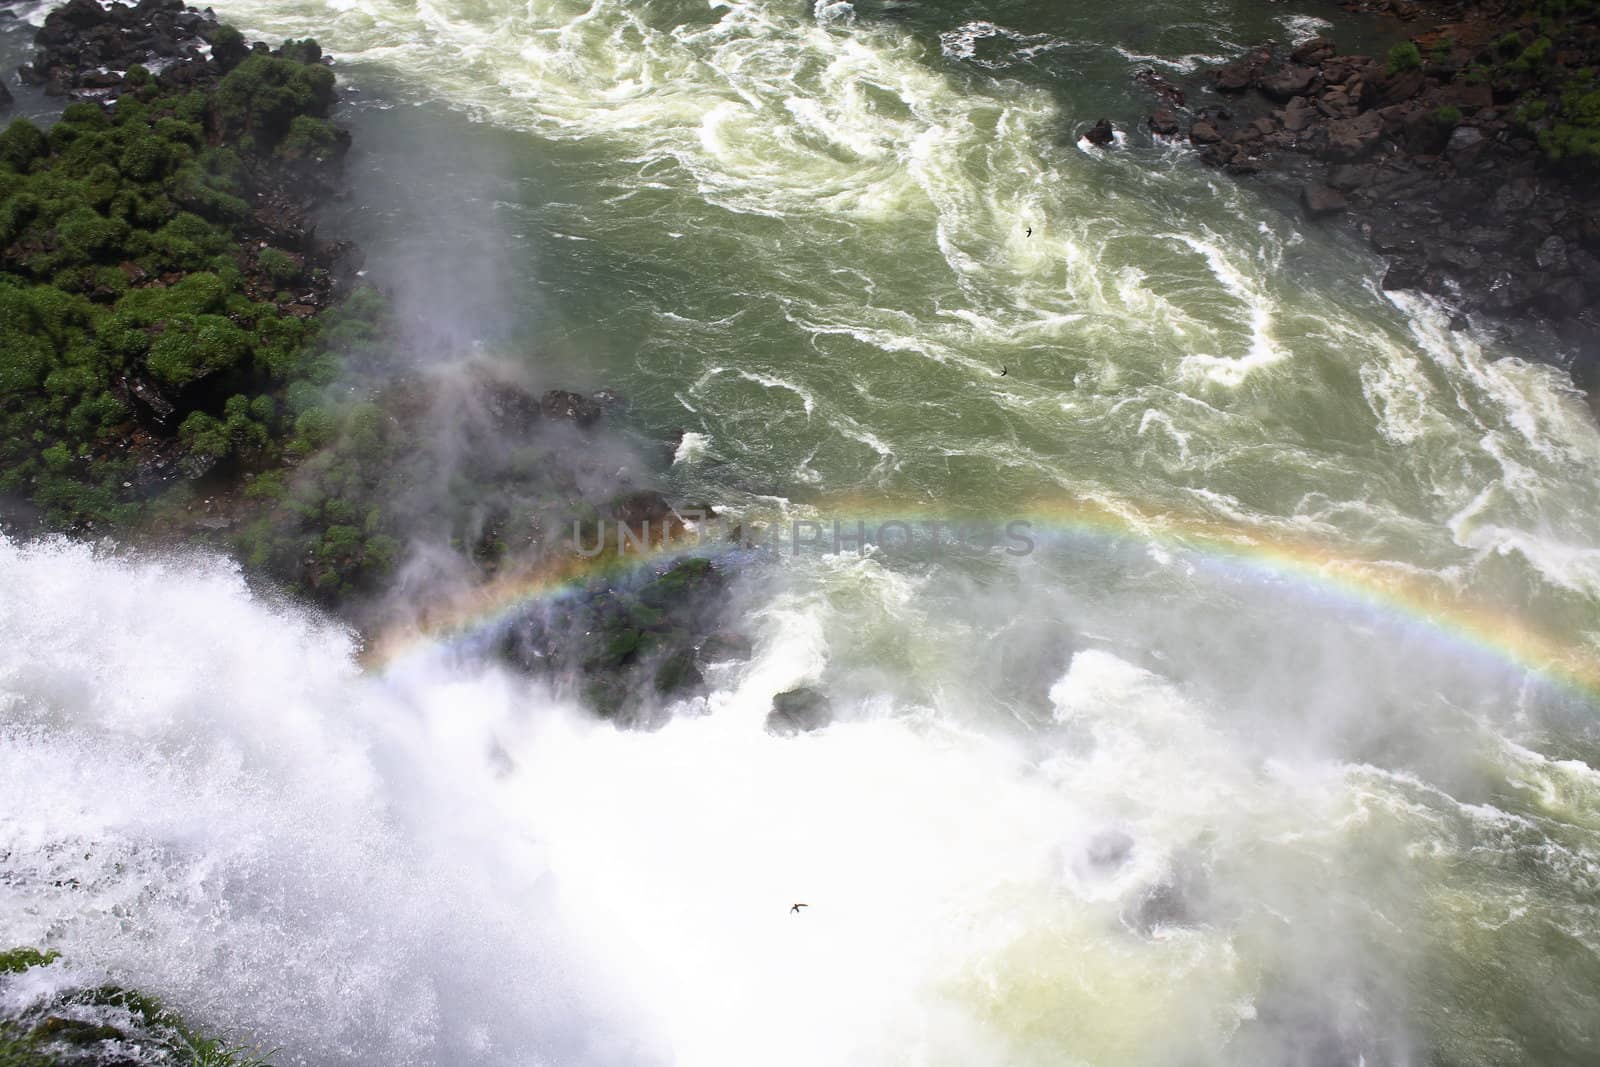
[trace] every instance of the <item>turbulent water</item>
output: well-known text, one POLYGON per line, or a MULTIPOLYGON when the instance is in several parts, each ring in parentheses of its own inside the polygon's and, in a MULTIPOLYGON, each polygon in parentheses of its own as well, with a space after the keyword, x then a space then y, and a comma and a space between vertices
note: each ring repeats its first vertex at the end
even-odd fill
POLYGON ((316 36, 338 59, 357 136, 356 195, 331 224, 355 234, 443 361, 480 346, 527 360, 551 381, 618 388, 645 425, 684 433, 672 472, 680 496, 813 518, 947 514, 1036 518, 1037 550, 1023 558, 959 548, 805 556, 761 572, 748 619, 758 650, 656 733, 619 733, 484 663, 426 650, 383 671, 360 669, 351 639, 292 606, 254 599, 224 562, 0 543, 0 942, 56 945, 80 972, 134 983, 304 1063, 1581 1064, 1600 1048, 1600 750, 1592 685, 1600 652, 1600 432, 1540 340, 1452 329, 1438 308, 1380 291, 1363 252, 1133 128, 1148 106, 1129 81, 1140 66, 1179 74, 1262 38, 1314 32, 1322 5, 919 3, 230 0, 218 12, 260 36, 316 36), (841 720, 818 735, 780 740, 762 728, 772 694, 800 683, 827 688, 841 720), (1548 635, 1576 667, 1551 677, 1505 636, 1518 626, 1548 635), (1107 153, 1076 140, 1102 114, 1133 131, 1107 153), (1361 561, 1365 594, 1339 578, 1338 560, 1361 561), (1451 608, 1419 617, 1416 589, 1451 608))

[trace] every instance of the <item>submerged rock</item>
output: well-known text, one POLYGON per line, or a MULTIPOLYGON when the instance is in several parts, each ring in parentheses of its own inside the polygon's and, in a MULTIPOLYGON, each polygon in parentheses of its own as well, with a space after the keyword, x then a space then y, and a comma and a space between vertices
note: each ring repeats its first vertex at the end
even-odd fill
POLYGON ((747 637, 734 631, 722 630, 713 633, 706 638, 699 650, 700 661, 708 664, 720 662, 749 660, 753 654, 753 642, 747 637))
POLYGON ((1107 147, 1115 142, 1115 126, 1107 119, 1101 117, 1084 136, 1089 143, 1098 147, 1107 147))
POLYGON ((1110 870, 1118 868, 1124 864, 1131 853, 1135 843, 1131 836, 1120 830, 1107 830, 1096 834, 1091 840, 1086 851, 1087 859, 1092 866, 1100 870, 1110 870))
POLYGON ((549 418, 569 421, 580 427, 588 427, 598 421, 603 413, 601 405, 594 400, 577 393, 564 390, 548 390, 541 399, 541 408, 544 415, 549 418))
POLYGON ((804 732, 811 732, 826 726, 833 720, 831 701, 821 692, 807 686, 777 694, 773 699, 773 707, 766 720, 766 727, 768 731, 781 736, 791 736, 804 732))
POLYGON ((1175 112, 1167 108, 1161 108, 1152 113, 1148 120, 1151 131, 1158 136, 1165 137, 1175 137, 1181 132, 1181 126, 1175 112))

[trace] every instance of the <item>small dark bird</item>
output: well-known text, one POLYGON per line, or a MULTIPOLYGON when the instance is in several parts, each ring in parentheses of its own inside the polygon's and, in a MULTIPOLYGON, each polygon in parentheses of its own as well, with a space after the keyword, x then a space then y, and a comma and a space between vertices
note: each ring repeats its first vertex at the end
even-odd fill
POLYGON ((791 914, 799 914, 802 908, 808 907, 808 905, 803 903, 796 903, 791 906, 791 914))
POLYGON ((1025 236, 1031 238, 1032 230, 1031 226, 1026 228, 1026 232, 1025 236))
POLYGON ((1001 377, 1007 376, 1008 370, 1003 364, 1000 374, 1001 377))

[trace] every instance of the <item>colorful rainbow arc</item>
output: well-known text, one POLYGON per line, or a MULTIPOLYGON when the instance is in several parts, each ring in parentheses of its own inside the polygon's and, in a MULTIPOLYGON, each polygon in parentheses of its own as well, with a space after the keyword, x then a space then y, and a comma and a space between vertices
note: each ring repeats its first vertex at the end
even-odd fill
MULTIPOLYGON (((1128 505, 1108 505, 1080 500, 1039 500, 993 522, 997 528, 1014 519, 1027 520, 1034 538, 1087 538, 1122 545, 1148 545, 1262 580, 1286 580, 1405 623, 1421 626, 1465 650, 1495 658, 1520 670, 1573 690, 1600 707, 1600 652, 1579 642, 1560 639, 1501 608, 1469 602, 1440 580, 1377 561, 1358 559, 1313 542, 1260 541, 1258 530, 1168 514, 1146 514, 1128 505)), ((364 659, 369 667, 381 670, 421 648, 457 642, 494 626, 533 603, 568 596, 598 580, 616 580, 696 547, 697 538, 679 538, 645 551, 605 552, 588 559, 574 552, 504 574, 426 612, 416 623, 378 635, 364 659)), ((893 520, 917 523, 958 521, 920 505, 901 507, 878 501, 842 498, 808 507, 809 515, 783 516, 781 523, 824 515, 851 529, 858 520, 875 526, 893 520)))

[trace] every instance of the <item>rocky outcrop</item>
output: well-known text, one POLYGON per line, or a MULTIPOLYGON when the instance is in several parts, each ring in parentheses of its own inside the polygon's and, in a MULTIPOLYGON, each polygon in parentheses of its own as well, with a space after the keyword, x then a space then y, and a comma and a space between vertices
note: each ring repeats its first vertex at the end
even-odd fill
MULTIPOLYGON (((1382 57, 1341 53, 1333 39, 1316 38, 1289 49, 1261 47, 1206 75, 1192 111, 1174 109, 1167 95, 1149 123, 1152 131, 1169 137, 1175 118, 1204 161, 1237 176, 1257 175, 1288 186, 1309 218, 1355 228, 1385 260, 1383 288, 1423 290, 1444 300, 1461 315, 1526 316, 1546 321, 1578 353, 1571 368, 1581 385, 1594 385, 1600 341, 1600 131, 1581 124, 1595 119, 1590 69, 1600 64, 1600 30, 1582 18, 1536 20, 1515 0, 1490 10, 1475 4, 1438 5, 1455 19, 1382 57)), ((1407 18, 1424 10, 1411 4, 1407 18)))
POLYGON ((506 626, 500 641, 501 656, 514 667, 559 683, 577 683, 578 693, 595 712, 621 726, 649 728, 664 723, 663 703, 699 692, 705 683, 701 665, 717 657, 715 641, 736 649, 741 639, 723 628, 728 577, 717 565, 703 558, 687 558, 637 578, 599 584, 560 601, 532 606, 506 626))
MULTIPOLYGON (((205 62, 204 50, 220 29, 215 17, 186 7, 182 0, 142 0, 136 5, 103 7, 97 0, 72 0, 48 13, 35 41, 39 55, 19 71, 25 81, 43 87, 47 95, 92 94, 108 95, 123 80, 118 72, 138 63, 155 72, 176 67, 173 78, 192 78, 196 73, 190 64, 205 62)), ((243 47, 237 33, 230 35, 243 47)))
POLYGON ((825 694, 813 688, 799 687, 776 695, 765 725, 769 732, 782 736, 789 736, 818 730, 832 722, 833 714, 831 703, 825 694))

